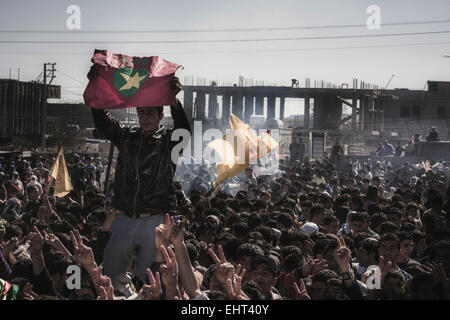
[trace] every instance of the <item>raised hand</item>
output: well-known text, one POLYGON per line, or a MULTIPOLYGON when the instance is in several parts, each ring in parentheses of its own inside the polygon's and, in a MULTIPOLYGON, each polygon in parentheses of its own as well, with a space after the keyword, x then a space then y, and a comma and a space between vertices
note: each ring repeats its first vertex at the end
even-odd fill
POLYGON ((235 269, 233 265, 227 261, 225 256, 221 245, 219 245, 217 249, 218 253, 218 257, 212 248, 208 248, 208 252, 213 260, 216 264, 218 266, 215 272, 218 281, 224 289, 226 287, 226 283, 229 278, 235 286, 236 282, 236 276, 238 276, 241 271, 241 265, 238 266, 238 270, 235 274, 235 269))
POLYGON ((96 65, 92 65, 87 75, 87 77, 90 81, 91 80, 97 76, 97 72, 95 66, 96 65))
POLYGON ((224 254, 223 249, 221 245, 219 245, 217 249, 218 253, 219 256, 217 256, 212 248, 210 248, 209 247, 208 252, 213 260, 217 265, 221 265, 222 264, 227 263, 227 261, 224 254))
POLYGON ((379 260, 379 268, 381 272, 381 284, 382 286, 386 277, 386 276, 393 265, 391 261, 388 261, 386 262, 384 257, 380 255, 379 260))
POLYGON ((166 212, 165 217, 165 223, 160 225, 159 226, 155 228, 155 244, 156 248, 160 248, 162 246, 166 247, 170 245, 170 239, 174 225, 174 218, 169 216, 166 212))
POLYGON ((304 264, 302 267, 302 275, 305 276, 311 275, 316 273, 322 270, 327 268, 328 266, 325 259, 312 259, 304 264))
POLYGON ((8 253, 11 252, 15 251, 19 246, 19 239, 18 241, 17 237, 13 237, 5 244, 2 251, 4 256, 7 256, 8 253))
POLYGON ((49 218, 54 214, 54 210, 51 207, 50 203, 48 199, 48 196, 45 196, 43 200, 43 205, 39 208, 38 213, 38 219, 43 222, 46 223, 50 222, 49 221, 49 218))
POLYGON ((91 279, 94 286, 97 290, 99 295, 100 294, 99 289, 100 287, 104 287, 104 288, 108 287, 109 283, 108 281, 109 277, 103 275, 103 267, 99 266, 99 267, 92 268, 90 272, 91 279))
POLYGON ((36 226, 34 226, 33 229, 34 231, 30 233, 28 238, 29 242, 29 250, 32 252, 38 252, 42 250, 43 243, 43 237, 39 230, 38 230, 36 226))
POLYGON ((99 295, 98 300, 114 300, 114 287, 112 286, 111 279, 108 277, 104 277, 106 278, 106 282, 104 285, 100 285, 98 289, 99 291, 99 295))
POLYGON ((45 243, 49 245, 56 250, 70 256, 71 255, 70 253, 57 236, 53 234, 47 234, 44 230, 43 234, 44 238, 43 237, 44 243, 45 243))
POLYGON ((435 282, 445 282, 447 279, 447 277, 443 266, 442 263, 430 262, 426 262, 424 268, 426 271, 432 275, 435 282))
POLYGON ((111 228, 114 221, 118 214, 117 210, 111 207, 110 207, 106 209, 106 214, 107 212, 106 218, 102 226, 102 231, 110 231, 111 228))
POLYGON ((308 294, 303 279, 300 279, 299 281, 299 285, 298 286, 296 282, 294 282, 295 297, 295 300, 311 300, 311 298, 308 294))
POLYGON ((342 272, 346 272, 350 271, 351 251, 346 247, 345 242, 341 235, 338 238, 338 246, 335 250, 334 255, 335 260, 339 267, 341 271, 342 272))
POLYGON ((174 90, 176 96, 182 89, 182 86, 180 82, 178 77, 173 77, 172 81, 171 82, 171 89, 174 90))
MULTIPOLYGON (((242 291, 242 277, 238 277, 236 278, 236 282, 233 286, 233 283, 231 279, 227 279, 226 284, 226 289, 228 297, 228 299, 233 300, 250 300, 248 296, 242 291)), ((244 275, 245 273, 245 269, 243 269, 244 271, 244 275)))
POLYGON ((182 222, 181 221, 177 221, 174 226, 172 230, 172 232, 170 236, 170 240, 175 247, 182 245, 184 240, 184 226, 182 222))
POLYGON ((146 271, 149 281, 150 285, 144 284, 139 294, 140 295, 142 296, 143 300, 159 300, 161 297, 162 293, 161 280, 159 272, 156 272, 155 277, 153 275, 150 269, 147 268, 146 271))
POLYGON ((95 261, 93 252, 91 248, 83 244, 83 241, 78 230, 75 230, 75 234, 73 231, 70 231, 70 236, 73 244, 74 250, 74 255, 76 260, 90 273, 91 270, 97 266, 95 261))
POLYGON ((167 248, 167 249, 163 246, 161 246, 160 249, 165 261, 165 264, 162 264, 160 267, 162 281, 167 289, 168 295, 172 298, 178 294, 178 267, 175 254, 171 248, 167 248))
POLYGON ((29 282, 27 282, 24 287, 23 292, 23 299, 26 300, 35 300, 38 296, 37 294, 33 292, 33 285, 29 282))

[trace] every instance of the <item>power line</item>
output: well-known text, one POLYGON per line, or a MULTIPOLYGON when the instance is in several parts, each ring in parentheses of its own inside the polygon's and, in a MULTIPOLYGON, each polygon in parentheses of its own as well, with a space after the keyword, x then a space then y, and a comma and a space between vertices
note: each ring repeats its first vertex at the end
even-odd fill
POLYGON ((61 90, 71 95, 82 96, 84 95, 81 93, 76 92, 62 88, 61 90))
POLYGON ((84 83, 73 77, 65 73, 58 70, 57 71, 57 72, 76 82, 84 86, 86 86, 86 83, 84 83))
POLYGON ((259 42, 282 41, 316 40, 344 39, 365 38, 375 38, 384 37, 405 36, 419 35, 442 34, 446 34, 450 33, 449 29, 444 31, 413 32, 405 33, 377 34, 353 35, 324 36, 308 37, 298 37, 276 38, 266 38, 244 39, 219 39, 197 40, 162 40, 140 41, 58 41, 36 40, 0 40, 0 43, 15 44, 23 44, 27 43, 32 44, 154 44, 159 43, 164 44, 187 43, 224 43, 247 42, 259 42))
MULTIPOLYGON (((226 51, 222 50, 218 51, 154 51, 160 54, 206 54, 237 53, 251 53, 280 52, 303 51, 310 51, 333 50, 358 49, 392 47, 415 46, 429 45, 450 44, 450 41, 443 41, 441 42, 434 42, 412 43, 377 45, 356 46, 334 47, 311 48, 285 49, 261 50, 232 50, 226 51)), ((31 51, 26 52, 22 51, 0 51, 0 54, 50 54, 85 55, 91 53, 83 52, 53 52, 31 51)), ((134 52, 134 54, 148 54, 148 52, 134 52)), ((9 67, 4 69, 10 69, 9 67)))
MULTIPOLYGON (((296 30, 330 29, 343 28, 350 28, 367 27, 367 24, 350 24, 346 25, 329 25, 307 26, 270 27, 239 28, 205 29, 181 29, 169 30, 165 29, 155 30, 78 30, 4 30, 0 30, 0 33, 24 33, 35 34, 39 33, 54 34, 110 34, 119 33, 123 34, 136 33, 140 34, 149 33, 204 33, 227 32, 248 32, 271 31, 296 30)), ((445 20, 414 21, 404 22, 400 22, 382 23, 383 26, 417 25, 448 23, 450 22, 450 20, 445 20)))

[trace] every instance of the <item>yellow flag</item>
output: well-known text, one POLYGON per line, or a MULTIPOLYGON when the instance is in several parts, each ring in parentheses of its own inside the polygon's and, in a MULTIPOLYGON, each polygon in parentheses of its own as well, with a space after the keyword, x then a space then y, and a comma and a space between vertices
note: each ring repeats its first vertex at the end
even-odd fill
POLYGON ((232 129, 225 135, 221 139, 217 139, 210 142, 208 146, 216 151, 223 161, 216 165, 217 173, 218 177, 213 184, 214 192, 218 187, 224 180, 235 176, 247 168, 250 164, 254 164, 259 159, 268 155, 270 151, 278 146, 277 142, 269 134, 265 133, 260 137, 256 135, 249 125, 244 123, 238 118, 233 113, 230 117, 230 125, 232 129))
POLYGON ((69 193, 73 189, 68 172, 63 152, 63 148, 61 147, 57 157, 51 169, 50 174, 55 180, 55 186, 54 195, 57 197, 63 197, 69 193))

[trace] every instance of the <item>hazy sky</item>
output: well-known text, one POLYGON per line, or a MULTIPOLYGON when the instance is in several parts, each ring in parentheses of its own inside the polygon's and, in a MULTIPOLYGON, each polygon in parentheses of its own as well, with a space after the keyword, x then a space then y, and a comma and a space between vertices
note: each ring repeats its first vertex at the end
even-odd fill
MULTIPOLYGON (((338 84, 347 83, 351 86, 353 77, 384 87, 394 73, 395 76, 388 88, 402 87, 422 90, 427 80, 450 80, 450 60, 440 56, 450 53, 450 32, 450 23, 383 25, 388 23, 450 20, 450 0, 318 0, 314 1, 292 0, 181 0, 163 1, 141 0, 118 1, 108 0, 14 1, 1 2, 0 19, 0 78, 9 78, 9 68, 13 68, 12 77, 17 79, 17 68, 20 68, 20 79, 25 81, 37 79, 44 62, 56 62, 57 74, 54 84, 62 85, 64 96, 81 101, 93 49, 107 49, 117 53, 142 56, 159 55, 168 60, 182 64, 185 69, 177 73, 183 82, 185 74, 226 83, 237 83, 239 76, 281 85, 290 85, 290 78, 298 78, 302 86, 306 77, 316 80, 324 80, 338 84), (69 5, 78 5, 81 10, 81 31, 118 31, 191 30, 183 33, 81 33, 67 29, 66 22, 69 15, 66 11, 69 5), (254 41, 237 42, 211 42, 211 40, 244 40, 387 34, 437 32, 443 33, 414 35, 328 39, 254 41), (381 30, 369 30, 365 24, 370 15, 366 11, 370 5, 377 5, 381 10, 381 30), (167 41, 208 40, 200 43, 149 43, 143 44, 97 43, 101 41, 167 41), (340 27, 276 30, 266 28, 333 26, 337 25, 359 25, 360 27, 340 27), (29 41, 75 41, 83 43, 29 43, 29 41), (254 28, 258 31, 247 30, 212 32, 218 29, 245 29, 254 28), (13 30, 34 31, 34 33, 21 33, 3 32, 13 30), (61 33, 39 33, 43 31, 68 31, 61 33), (4 43, 9 40, 24 41, 21 43, 4 43), (211 32, 191 32, 194 30, 208 30, 211 32)), ((287 114, 298 113, 288 106, 287 114)))

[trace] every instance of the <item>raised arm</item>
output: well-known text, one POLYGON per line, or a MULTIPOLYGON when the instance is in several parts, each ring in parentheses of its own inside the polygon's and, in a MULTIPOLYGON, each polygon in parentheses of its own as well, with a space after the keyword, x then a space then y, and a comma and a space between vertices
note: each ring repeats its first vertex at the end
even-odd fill
MULTIPOLYGON (((171 115, 174 122, 174 130, 179 129, 185 129, 192 133, 188 118, 187 117, 184 109, 181 103, 177 98, 176 100, 176 104, 170 107, 171 111, 171 115)), ((181 91, 182 87, 181 83, 177 77, 174 77, 171 84, 173 90, 174 90, 176 96, 180 91, 181 91)))
POLYGON ((188 118, 187 117, 184 109, 181 103, 178 99, 176 99, 177 103, 174 105, 170 106, 171 111, 171 115, 174 122, 174 130, 179 129, 185 129, 192 133, 188 118))
POLYGON ((110 114, 106 109, 97 109, 91 108, 95 128, 99 130, 102 134, 106 136, 107 139, 111 141, 119 148, 121 147, 124 140, 125 135, 127 131, 127 128, 110 114))
MULTIPOLYGON (((99 109, 91 108, 93 119, 94 124, 96 128, 119 148, 122 144, 123 139, 127 129, 122 123, 116 119, 105 109, 99 109)), ((86 77, 90 80, 97 76, 95 67, 93 65, 86 77)))

